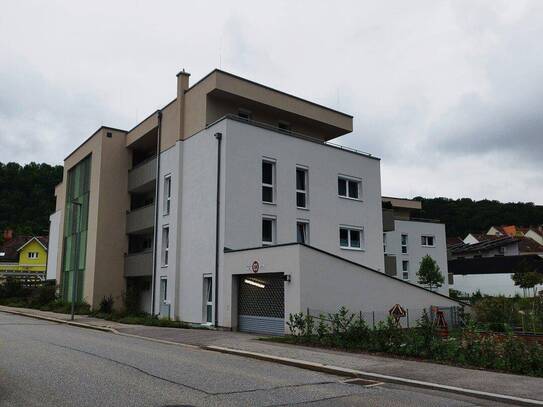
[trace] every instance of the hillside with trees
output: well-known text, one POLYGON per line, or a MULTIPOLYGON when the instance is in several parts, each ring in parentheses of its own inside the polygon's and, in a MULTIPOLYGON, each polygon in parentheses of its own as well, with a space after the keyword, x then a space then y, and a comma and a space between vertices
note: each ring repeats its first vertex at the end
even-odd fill
POLYGON ((529 202, 503 203, 493 200, 485 200, 475 201, 469 198, 453 199, 440 197, 436 198, 427 198, 417 197, 413 198, 422 202, 422 210, 415 216, 423 218, 437 219, 446 224, 447 236, 457 236, 464 237, 470 232, 486 232, 492 225, 505 225, 512 224, 520 226, 531 226, 543 224, 543 206, 529 202))
POLYGON ((17 163, 10 162, 6 164, 0 163, 0 231, 9 228, 13 228, 16 234, 48 235, 49 217, 55 210, 54 186, 62 181, 63 171, 63 166, 52 166, 44 163, 40 164, 32 162, 23 166, 17 163))

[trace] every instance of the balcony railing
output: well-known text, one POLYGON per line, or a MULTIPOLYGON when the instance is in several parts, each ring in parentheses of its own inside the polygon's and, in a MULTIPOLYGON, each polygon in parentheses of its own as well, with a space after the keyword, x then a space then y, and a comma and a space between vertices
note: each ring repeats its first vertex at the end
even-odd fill
POLYGON ((124 273, 125 277, 133 277, 152 276, 152 251, 145 251, 139 253, 129 254, 125 256, 125 264, 124 273))
POLYGON ((156 178, 156 155, 140 163, 134 167, 129 171, 128 178, 128 190, 131 192, 139 190, 151 189, 155 182, 156 178))
POLYGON ((126 233, 141 233, 152 230, 154 226, 154 223, 155 203, 142 207, 132 211, 127 214, 126 233))

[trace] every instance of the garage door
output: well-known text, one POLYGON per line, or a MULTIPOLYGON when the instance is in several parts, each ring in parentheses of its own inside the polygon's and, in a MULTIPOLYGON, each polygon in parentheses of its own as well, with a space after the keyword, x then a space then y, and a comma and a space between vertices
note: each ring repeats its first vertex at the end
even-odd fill
POLYGON ((283 274, 273 273, 274 274, 245 275, 241 275, 239 280, 238 301, 238 326, 240 331, 277 335, 284 335, 284 287, 283 274))

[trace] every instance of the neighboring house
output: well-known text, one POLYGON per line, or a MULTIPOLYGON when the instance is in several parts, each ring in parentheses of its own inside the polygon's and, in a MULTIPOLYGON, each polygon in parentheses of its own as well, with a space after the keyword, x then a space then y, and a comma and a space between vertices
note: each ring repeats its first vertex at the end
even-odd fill
MULTIPOLYGON (((520 254, 519 245, 521 239, 508 236, 501 237, 493 236, 488 236, 487 239, 476 240, 474 243, 465 243, 461 245, 456 245, 453 247, 449 247, 449 260, 453 260, 459 258, 470 258, 518 255, 520 254)), ((475 234, 469 234, 468 237, 472 236, 481 237, 475 234)), ((464 241, 469 240, 467 237, 464 241)))
POLYGON ((65 159, 63 183, 56 187, 56 211, 51 217, 51 245, 55 245, 56 276, 64 299, 69 299, 75 285, 77 297, 96 308, 103 297, 112 295, 118 308, 124 293, 137 293, 143 311, 196 324, 208 324, 247 331, 284 333, 287 315, 309 309, 331 312, 343 304, 353 310, 389 310, 396 302, 409 309, 459 305, 454 300, 384 274, 380 171, 380 160, 372 155, 331 144, 330 140, 352 131, 353 117, 348 115, 216 69, 190 87, 188 73, 178 73, 177 98, 128 131, 103 126, 65 159))
POLYGON ((536 228, 529 228, 527 232, 524 235, 525 237, 530 238, 538 243, 538 244, 543 245, 543 226, 540 226, 536 228))
POLYGON ((445 225, 435 220, 421 219, 412 216, 413 212, 421 209, 421 201, 389 197, 383 197, 382 202, 390 206, 394 222, 392 230, 385 230, 383 238, 385 257, 386 273, 412 283, 417 283, 417 274, 422 258, 427 255, 431 256, 437 263, 444 278, 445 282, 438 292, 448 293, 447 248, 445 225))
POLYGON ((472 294, 478 291, 484 294, 493 295, 510 295, 521 294, 523 290, 515 286, 511 278, 512 275, 521 262, 528 262, 533 265, 534 269, 543 271, 543 246, 526 236, 515 237, 512 235, 517 235, 519 229, 501 229, 512 234, 501 233, 493 234, 478 234, 470 233, 463 242, 474 242, 460 244, 453 242, 448 246, 449 256, 449 278, 450 288, 468 294, 472 294))
MULTIPOLYGON (((514 271, 518 266, 521 261, 527 262, 533 270, 543 273, 543 257, 538 255, 514 255, 498 257, 500 256, 475 258, 467 259, 468 258, 457 259, 449 262, 449 275, 451 279, 449 288, 468 294, 473 294, 479 291, 483 294, 496 296, 499 295, 511 296, 523 294, 523 289, 515 286, 512 277, 514 271)), ((539 286, 538 291, 543 289, 543 286, 539 286)))
POLYGON ((14 236, 12 230, 5 230, 3 238, 3 242, 0 246, 0 279, 11 276, 16 277, 34 277, 42 279, 45 277, 47 262, 47 237, 40 236, 36 237, 32 236, 14 236))

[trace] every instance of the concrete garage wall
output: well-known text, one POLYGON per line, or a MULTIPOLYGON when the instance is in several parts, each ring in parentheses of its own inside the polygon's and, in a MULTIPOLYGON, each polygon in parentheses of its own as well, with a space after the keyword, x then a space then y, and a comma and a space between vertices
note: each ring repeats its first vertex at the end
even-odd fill
MULTIPOLYGON (((384 311, 380 314, 380 319, 384 319, 388 310, 397 303, 410 310, 412 322, 419 317, 422 309, 432 306, 450 307, 459 305, 459 303, 449 298, 387 276, 383 274, 304 245, 291 244, 281 246, 226 252, 224 258, 224 281, 235 281, 240 274, 259 275, 251 272, 250 267, 253 261, 258 261, 260 265, 259 273, 281 273, 290 275, 291 281, 285 283, 285 322, 292 313, 305 312, 308 308, 313 311, 336 312, 340 306, 345 306, 354 312, 384 311)), ((222 326, 235 328, 237 323, 237 314, 233 308, 220 322, 222 326)), ((237 299, 234 286, 234 291, 230 288, 223 292, 224 298, 234 304, 237 299)))
POLYGON ((222 293, 224 302, 230 302, 231 306, 220 319, 220 325, 236 329, 237 325, 237 278, 243 274, 257 277, 259 273, 276 273, 287 274, 291 276, 291 282, 285 282, 285 321, 290 313, 295 313, 300 312, 301 308, 300 294, 300 254, 299 245, 294 244, 290 245, 270 247, 224 253, 224 281, 233 283, 227 284, 222 293), (258 261, 260 268, 258 273, 251 272, 251 265, 254 261, 258 261))
POLYGON ((380 273, 366 269, 360 266, 304 246, 300 246, 301 286, 301 310, 311 309, 326 312, 334 312, 342 305, 354 312, 388 311, 396 303, 411 310, 419 310, 433 305, 447 307, 460 305, 456 301, 380 273))

